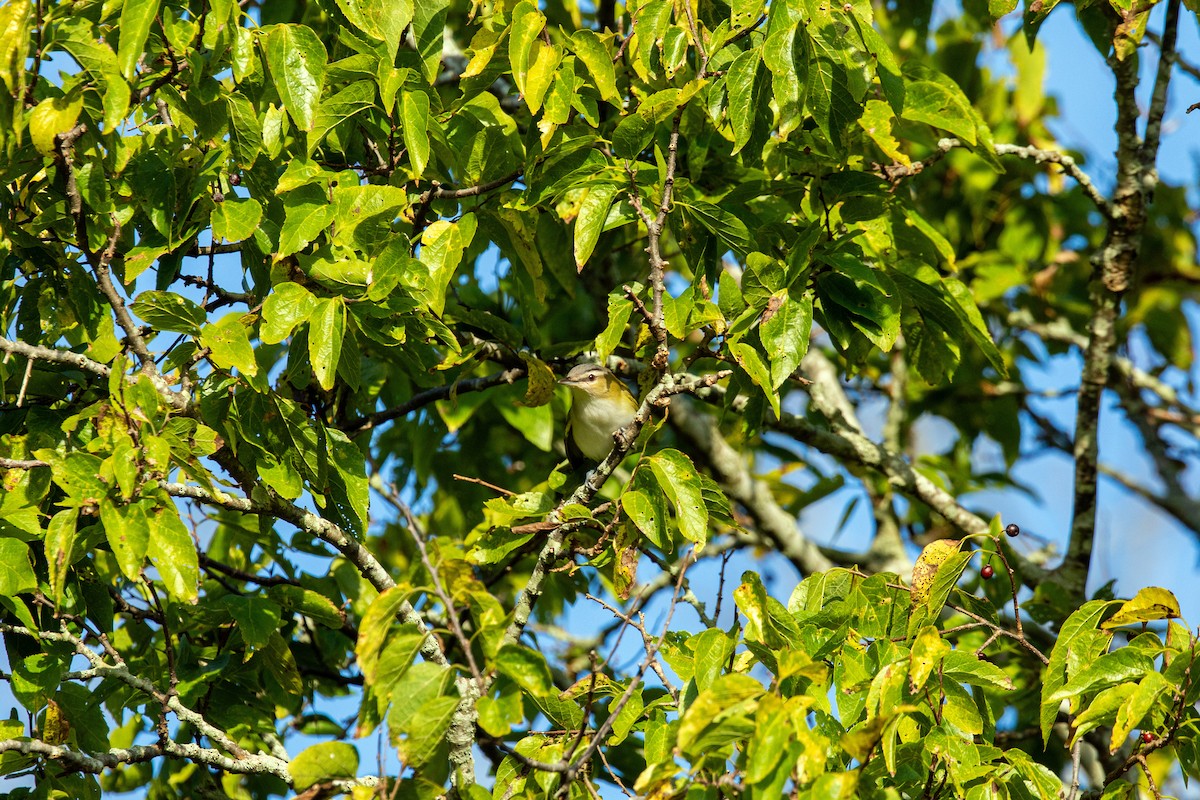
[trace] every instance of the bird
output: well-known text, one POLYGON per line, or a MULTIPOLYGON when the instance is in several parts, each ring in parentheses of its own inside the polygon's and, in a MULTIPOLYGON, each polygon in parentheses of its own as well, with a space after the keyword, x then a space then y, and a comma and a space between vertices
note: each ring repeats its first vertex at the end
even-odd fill
POLYGON ((573 400, 566 427, 566 443, 568 458, 574 466, 584 459, 599 463, 610 453, 614 446, 614 433, 633 422, 638 407, 636 400, 624 383, 605 367, 595 364, 581 364, 573 368, 558 382, 570 389, 573 400))

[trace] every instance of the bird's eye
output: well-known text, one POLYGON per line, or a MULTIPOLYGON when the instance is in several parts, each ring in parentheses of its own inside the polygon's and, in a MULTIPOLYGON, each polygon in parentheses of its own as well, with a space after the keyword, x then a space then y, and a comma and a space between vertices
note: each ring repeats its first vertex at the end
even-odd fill
POLYGON ((586 379, 590 382, 594 382, 597 378, 598 377, 594 374, 590 374, 586 379))

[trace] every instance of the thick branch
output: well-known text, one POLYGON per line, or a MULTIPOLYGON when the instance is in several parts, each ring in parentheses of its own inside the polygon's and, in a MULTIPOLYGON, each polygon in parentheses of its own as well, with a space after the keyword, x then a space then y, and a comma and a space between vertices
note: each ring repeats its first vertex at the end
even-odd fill
MULTIPOLYGON (((169 482, 163 486, 170 496, 193 499, 208 505, 253 515, 274 517, 288 522, 331 545, 358 569, 360 573, 380 592, 395 586, 395 582, 370 551, 335 524, 273 495, 270 501, 263 503, 219 492, 211 492, 201 487, 169 482)), ((400 607, 399 616, 404 622, 415 625, 426 637, 421 647, 421 653, 426 659, 443 666, 448 666, 447 659, 421 617, 406 600, 400 607)))
POLYGON ((32 345, 0 336, 0 351, 22 356, 29 359, 69 365, 104 378, 108 377, 110 370, 108 366, 93 360, 82 354, 36 345, 32 345))
POLYGON ((1122 296, 1132 282, 1142 241, 1148 197, 1157 181, 1156 163, 1161 119, 1164 112, 1178 18, 1178 0, 1169 0, 1159 67, 1147 129, 1147 140, 1143 142, 1136 131, 1139 114, 1135 93, 1138 85, 1137 58, 1109 59, 1116 81, 1117 178, 1105 242, 1092 258, 1093 279, 1090 291, 1092 306, 1078 400, 1074 441, 1075 474, 1071 537, 1066 558, 1058 571, 1063 587, 1079 597, 1084 596, 1094 543, 1098 481, 1098 443, 1102 397, 1111 371, 1118 342, 1116 330, 1122 296))
MULTIPOLYGON (((959 504, 953 496, 922 475, 901 456, 861 434, 847 430, 834 431, 818 427, 805 419, 785 412, 781 418, 767 421, 769 426, 846 463, 852 463, 875 470, 884 476, 892 487, 904 494, 923 502, 965 535, 986 533, 989 529, 988 522, 959 504)), ((1027 560, 1022 559, 1020 569, 1026 582, 1036 582, 1044 577, 1046 571, 1027 560)), ((724 389, 719 386, 696 391, 696 395, 709 402, 724 407, 724 389)), ((748 400, 747 396, 738 396, 728 406, 734 413, 742 413, 748 400)), ((1016 553, 1008 553, 1012 559, 1016 553)))

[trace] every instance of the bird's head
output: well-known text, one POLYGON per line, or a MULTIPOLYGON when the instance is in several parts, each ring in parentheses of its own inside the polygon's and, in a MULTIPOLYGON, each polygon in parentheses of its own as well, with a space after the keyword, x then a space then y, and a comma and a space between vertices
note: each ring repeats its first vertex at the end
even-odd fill
POLYGON ((617 377, 605 367, 594 364, 581 364, 571 369, 565 377, 558 382, 571 389, 574 394, 598 399, 614 395, 621 395, 628 392, 617 377))

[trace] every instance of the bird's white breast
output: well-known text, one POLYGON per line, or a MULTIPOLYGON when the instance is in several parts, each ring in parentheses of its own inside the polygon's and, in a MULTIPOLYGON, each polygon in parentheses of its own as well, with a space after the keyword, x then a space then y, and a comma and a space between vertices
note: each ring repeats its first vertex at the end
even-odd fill
POLYGON ((572 427, 576 443, 583 454, 593 461, 602 461, 614 447, 613 434, 632 422, 637 409, 618 402, 598 400, 587 395, 581 397, 577 394, 574 401, 581 404, 576 413, 577 417, 572 427))

